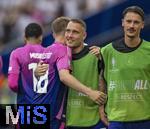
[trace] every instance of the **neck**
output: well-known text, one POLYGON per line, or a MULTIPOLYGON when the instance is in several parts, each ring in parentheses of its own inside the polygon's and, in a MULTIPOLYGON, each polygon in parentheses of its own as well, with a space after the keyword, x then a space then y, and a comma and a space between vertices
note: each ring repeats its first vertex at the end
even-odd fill
POLYGON ((40 44, 42 43, 38 41, 40 40, 27 40, 26 43, 29 44, 40 44))
POLYGON ((140 44, 141 40, 140 37, 134 38, 125 37, 125 44, 129 47, 136 47, 140 44))
POLYGON ((84 43, 83 43, 78 47, 72 48, 72 53, 75 54, 76 54, 82 51, 84 47, 84 43))
POLYGON ((57 42, 61 43, 65 45, 65 40, 63 36, 55 36, 55 42, 57 42))

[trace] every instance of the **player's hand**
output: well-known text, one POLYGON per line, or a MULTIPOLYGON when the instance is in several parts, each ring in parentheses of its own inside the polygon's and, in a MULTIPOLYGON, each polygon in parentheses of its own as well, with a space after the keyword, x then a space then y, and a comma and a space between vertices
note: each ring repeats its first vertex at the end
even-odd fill
POLYGON ((49 65, 44 63, 41 61, 40 61, 37 66, 37 68, 36 68, 34 73, 37 78, 39 78, 41 76, 45 75, 45 74, 48 69, 48 67, 49 65))
POLYGON ((103 123, 107 126, 109 125, 109 122, 106 114, 104 110, 104 105, 102 105, 101 107, 100 105, 99 112, 100 118, 103 123))
POLYGON ((92 46, 88 49, 90 49, 90 53, 94 55, 99 58, 100 58, 100 47, 96 46, 92 46))
POLYGON ((90 98, 99 105, 101 106, 102 105, 106 102, 107 96, 105 93, 99 91, 93 90, 92 89, 89 95, 90 98))

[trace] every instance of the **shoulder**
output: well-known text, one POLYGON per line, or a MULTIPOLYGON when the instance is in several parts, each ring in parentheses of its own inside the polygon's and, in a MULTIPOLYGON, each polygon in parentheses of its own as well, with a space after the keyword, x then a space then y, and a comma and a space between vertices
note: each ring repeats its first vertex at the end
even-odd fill
POLYGON ((67 46, 60 43, 56 43, 58 44, 54 44, 55 49, 57 49, 57 51, 62 51, 62 52, 67 50, 67 46))
POLYGON ((149 41, 143 40, 142 43, 148 46, 150 46, 150 42, 149 41))
POLYGON ((112 43, 108 43, 107 45, 101 48, 101 52, 103 53, 103 52, 111 49, 112 47, 112 43))
POLYGON ((11 55, 16 55, 14 56, 22 54, 23 50, 24 50, 23 47, 18 48, 14 49, 11 53, 11 55))
POLYGON ((20 58, 20 59, 25 57, 26 54, 24 53, 27 53, 26 45, 25 45, 21 47, 19 47, 17 48, 12 51, 10 55, 11 59, 12 57, 15 58, 20 58))
POLYGON ((47 50, 53 50, 54 52, 54 50, 58 51, 63 50, 67 50, 67 46, 60 43, 55 43, 47 47, 47 50))
POLYGON ((73 60, 77 60, 82 58, 86 56, 87 57, 86 55, 92 55, 93 57, 97 57, 96 56, 88 52, 91 50, 89 50, 89 46, 85 45, 83 49, 78 53, 74 54, 72 54, 72 58, 73 60))
POLYGON ((62 55, 67 54, 67 46, 60 43, 55 43, 57 44, 52 45, 53 49, 57 55, 62 55))
POLYGON ((148 50, 149 52, 150 50, 150 42, 145 40, 143 40, 142 43, 143 48, 148 50))

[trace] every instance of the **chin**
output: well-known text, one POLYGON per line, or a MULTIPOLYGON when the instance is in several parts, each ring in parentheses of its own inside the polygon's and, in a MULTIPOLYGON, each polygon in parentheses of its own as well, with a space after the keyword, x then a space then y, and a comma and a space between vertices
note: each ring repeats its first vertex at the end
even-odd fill
POLYGON ((128 38, 135 38, 135 35, 127 35, 128 38))
POLYGON ((68 47, 72 48, 73 46, 71 44, 67 44, 68 47))

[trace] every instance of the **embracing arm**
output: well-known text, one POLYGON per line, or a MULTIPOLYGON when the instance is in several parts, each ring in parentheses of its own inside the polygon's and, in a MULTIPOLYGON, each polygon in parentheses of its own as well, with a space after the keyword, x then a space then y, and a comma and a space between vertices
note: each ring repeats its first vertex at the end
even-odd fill
POLYGON ((102 105, 105 100, 106 97, 105 94, 99 91, 93 90, 90 88, 81 83, 73 76, 69 73, 69 70, 67 70, 63 69, 59 71, 60 80, 66 85, 69 86, 69 87, 81 92, 85 94, 91 98, 89 99, 91 99, 97 103, 97 104, 102 105))
MULTIPOLYGON (((100 105, 99 110, 100 117, 103 123, 107 126, 109 125, 108 119, 106 114, 105 111, 105 105, 103 104, 104 105, 100 105)), ((105 92, 103 93, 107 94, 106 91, 106 85, 105 80, 101 78, 100 81, 100 91, 105 92)))
MULTIPOLYGON (((107 94, 107 86, 105 85, 107 85, 105 80, 104 77, 104 63, 102 58, 101 62, 102 60, 101 64, 102 62, 101 66, 102 68, 100 74, 100 78, 99 85, 100 91, 105 92, 103 93, 107 94)), ((99 114, 102 122, 107 126, 109 125, 109 123, 106 112, 105 111, 105 104, 101 105, 100 104, 99 110, 99 114)))
POLYGON ((101 47, 96 46, 92 46, 88 49, 90 49, 90 53, 94 55, 100 59, 101 59, 100 48, 101 47))

